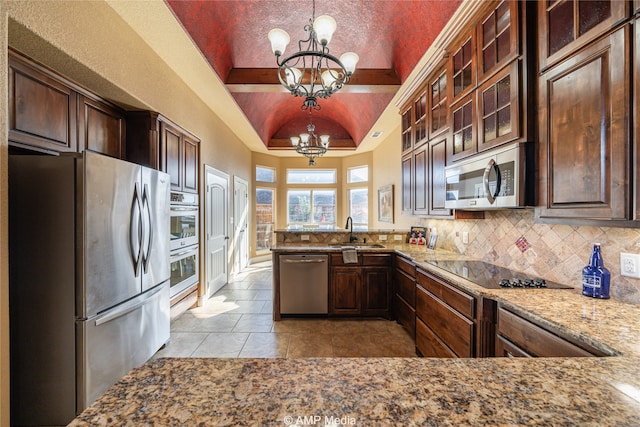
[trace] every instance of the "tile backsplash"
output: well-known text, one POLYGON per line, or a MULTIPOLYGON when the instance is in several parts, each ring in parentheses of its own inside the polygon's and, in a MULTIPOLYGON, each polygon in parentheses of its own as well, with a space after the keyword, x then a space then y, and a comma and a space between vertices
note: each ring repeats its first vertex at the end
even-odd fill
POLYGON ((543 277, 549 280, 567 284, 576 288, 576 293, 581 291, 581 269, 587 264, 595 242, 601 243, 605 267, 611 272, 611 296, 635 304, 640 304, 640 279, 629 278, 620 275, 620 252, 640 254, 640 230, 629 228, 560 225, 535 223, 533 209, 490 211, 485 212, 485 220, 447 220, 419 219, 416 225, 423 225, 431 229, 435 228, 438 235, 437 247, 466 255, 512 269, 543 277), (463 243, 463 233, 467 233, 468 243, 463 243))

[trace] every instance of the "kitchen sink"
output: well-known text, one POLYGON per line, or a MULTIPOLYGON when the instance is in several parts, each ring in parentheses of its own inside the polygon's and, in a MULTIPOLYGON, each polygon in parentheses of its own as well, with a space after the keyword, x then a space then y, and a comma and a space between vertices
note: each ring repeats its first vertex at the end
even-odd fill
POLYGON ((340 248, 347 247, 351 248, 352 247, 356 249, 369 249, 382 248, 386 248, 384 245, 375 243, 351 243, 346 242, 342 243, 335 243, 329 244, 329 247, 335 247, 340 248))

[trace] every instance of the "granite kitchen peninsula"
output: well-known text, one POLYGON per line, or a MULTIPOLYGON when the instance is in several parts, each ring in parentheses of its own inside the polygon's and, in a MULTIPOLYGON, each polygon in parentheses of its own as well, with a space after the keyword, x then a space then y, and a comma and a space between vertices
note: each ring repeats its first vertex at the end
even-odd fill
MULTIPOLYGON (((617 300, 599 300, 583 297, 578 290, 532 289, 487 289, 425 261, 436 259, 459 259, 458 255, 440 251, 427 251, 414 245, 398 244, 369 250, 389 253, 413 262, 419 270, 445 279, 461 291, 495 300, 498 307, 570 343, 608 357, 472 358, 343 358, 291 359, 156 359, 132 371, 71 423, 72 426, 97 425, 301 425, 317 416, 321 426, 328 419, 345 421, 346 425, 372 426, 472 425, 637 426, 640 418, 640 307, 617 300)), ((295 251, 300 242, 284 242, 275 247, 274 251, 295 251)), ((337 250, 313 241, 305 250, 337 250)))

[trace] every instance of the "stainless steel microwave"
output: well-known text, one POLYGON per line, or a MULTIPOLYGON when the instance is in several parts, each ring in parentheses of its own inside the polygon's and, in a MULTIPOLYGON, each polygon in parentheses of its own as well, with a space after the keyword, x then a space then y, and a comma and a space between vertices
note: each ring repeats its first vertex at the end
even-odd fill
POLYGON ((533 160, 532 143, 519 143, 474 156, 468 160, 463 160, 445 168, 446 184, 446 193, 445 208, 452 209, 477 210, 520 208, 533 204, 533 189, 534 173, 532 165, 533 160))

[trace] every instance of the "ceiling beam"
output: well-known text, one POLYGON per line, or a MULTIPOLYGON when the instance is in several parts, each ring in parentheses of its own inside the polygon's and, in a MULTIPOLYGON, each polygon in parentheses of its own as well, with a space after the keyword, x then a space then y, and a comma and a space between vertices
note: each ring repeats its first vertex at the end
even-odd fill
MULTIPOLYGON (((356 150, 356 145, 352 139, 330 139, 329 151, 336 150, 356 150)), ((290 139, 272 138, 269 143, 267 148, 271 150, 293 150, 290 139)))
MULTIPOLYGON (((278 76, 278 69, 274 68, 233 68, 229 73, 225 84, 230 92, 244 93, 267 92, 286 92, 286 90, 280 83, 278 76)), ((358 69, 352 76, 348 84, 340 90, 344 93, 394 93, 399 89, 401 82, 394 69, 358 69)))

